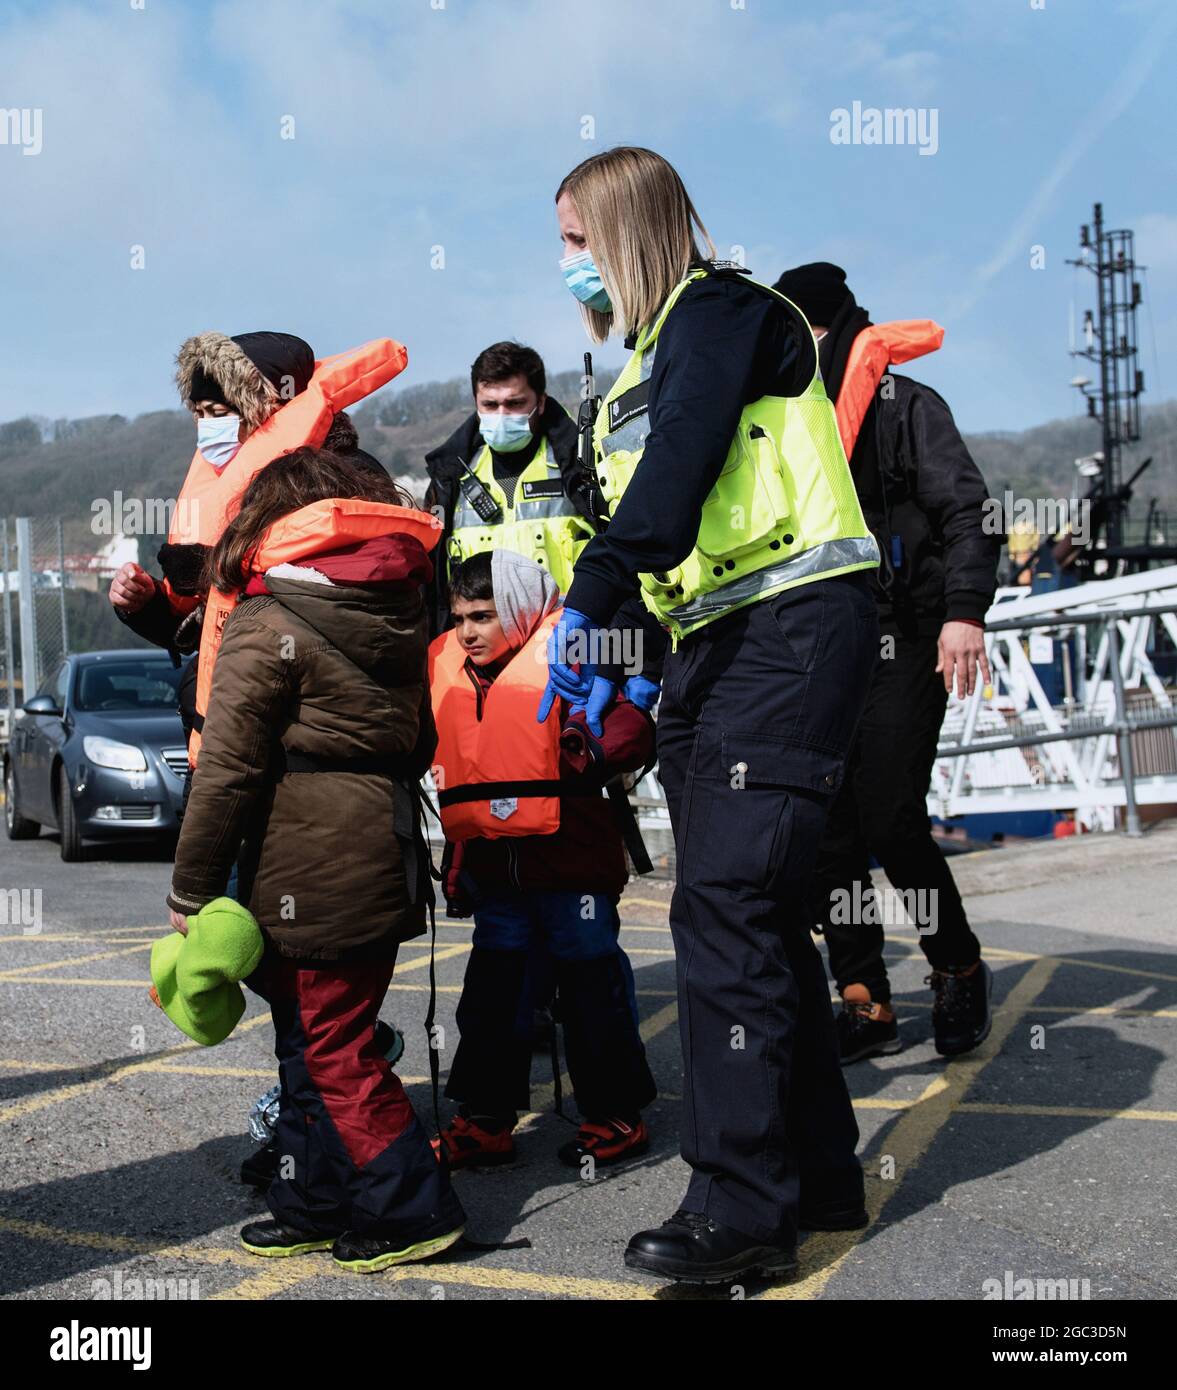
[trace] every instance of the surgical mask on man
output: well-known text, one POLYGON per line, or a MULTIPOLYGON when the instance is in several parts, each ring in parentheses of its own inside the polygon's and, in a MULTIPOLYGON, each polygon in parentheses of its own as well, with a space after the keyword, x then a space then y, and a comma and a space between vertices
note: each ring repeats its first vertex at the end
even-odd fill
POLYGON ((567 286, 574 296, 588 308, 602 312, 610 312, 612 305, 590 251, 586 250, 561 259, 559 263, 567 286))
POLYGON ((479 415, 480 431, 484 440, 494 451, 502 453, 513 453, 526 447, 534 439, 530 424, 533 411, 526 415, 496 413, 479 415))
POLYGON ((200 453, 213 467, 219 470, 225 467, 239 451, 241 444, 238 437, 241 423, 240 417, 232 414, 218 416, 202 417, 197 420, 197 442, 200 453))

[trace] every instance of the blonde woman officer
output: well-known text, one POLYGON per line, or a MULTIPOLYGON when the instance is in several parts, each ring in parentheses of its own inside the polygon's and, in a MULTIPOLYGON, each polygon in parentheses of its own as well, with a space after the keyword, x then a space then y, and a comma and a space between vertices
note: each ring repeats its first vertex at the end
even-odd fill
POLYGON ((860 510, 807 322, 791 303, 715 257, 715 249, 675 169, 649 149, 618 148, 591 157, 567 174, 556 195, 564 274, 594 341, 621 332, 632 355, 602 403, 594 436, 598 479, 612 519, 581 553, 551 649, 551 677, 540 713, 556 694, 592 699, 597 635, 636 592, 671 634, 658 725, 658 755, 676 840, 676 886, 671 907, 684 1067, 682 1152, 693 1173, 677 1213, 629 1241, 626 1265, 671 1279, 705 1283, 794 1270, 797 1230, 858 1227, 866 1223, 856 1125, 840 1067, 826 975, 801 913, 826 816, 838 787, 878 646, 877 619, 866 579, 879 554, 860 510))

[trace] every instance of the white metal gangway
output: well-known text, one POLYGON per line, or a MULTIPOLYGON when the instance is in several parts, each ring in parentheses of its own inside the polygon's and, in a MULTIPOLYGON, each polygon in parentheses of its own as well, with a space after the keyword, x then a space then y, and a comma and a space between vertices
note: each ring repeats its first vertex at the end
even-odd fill
MULTIPOLYGON (((1025 588, 1002 589, 987 616, 985 641, 994 677, 992 688, 978 687, 971 699, 950 698, 928 796, 929 813, 942 819, 970 814, 1050 810, 1071 810, 1086 829, 1114 829, 1117 808, 1125 808, 1125 824, 1131 833, 1139 829, 1138 805, 1177 803, 1177 693, 1166 687, 1151 661, 1162 629, 1177 647, 1177 566, 1032 596, 1025 588), (1035 666, 1058 655, 1061 664, 1065 698, 1057 706, 1049 700, 1035 666)), ((657 773, 649 773, 633 793, 643 827, 666 828, 670 823, 657 773)))
POLYGON ((1021 589, 1002 589, 987 616, 985 637, 994 683, 965 699, 952 699, 947 710, 928 799, 929 812, 940 817, 1033 810, 1071 810, 1086 828, 1113 829, 1118 808, 1125 808, 1124 826, 1133 833, 1139 829, 1138 805, 1177 803, 1177 694, 1163 682, 1152 660, 1165 635, 1177 648, 1177 565, 1036 595, 1021 589), (1064 691, 1061 703, 1050 702, 1036 668, 1056 661, 1064 691))

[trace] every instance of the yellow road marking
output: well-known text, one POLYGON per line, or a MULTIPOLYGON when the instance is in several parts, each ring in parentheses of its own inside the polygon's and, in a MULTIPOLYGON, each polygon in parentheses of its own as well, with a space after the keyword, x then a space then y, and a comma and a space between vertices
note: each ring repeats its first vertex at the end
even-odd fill
POLYGON ((44 978, 38 977, 15 977, 8 973, 0 973, 0 983, 53 986, 119 987, 140 989, 146 992, 151 982, 147 978, 131 979, 117 978, 113 979, 61 977, 44 978))
POLYGON ((14 977, 28 976, 38 972, 50 971, 68 966, 124 956, 150 949, 151 943, 142 943, 116 950, 97 952, 66 959, 14 968, 4 972, 4 979, 10 980, 14 977))
MULTIPOLYGON (((469 953, 471 949, 470 944, 463 942, 438 947, 433 958, 435 962, 439 963, 456 956, 469 953)), ((394 978, 410 971, 427 968, 429 964, 429 955, 422 957, 403 964, 398 961, 394 973, 394 978)))
MULTIPOLYGON (((898 1180, 887 1182, 867 1174, 866 1203, 873 1225, 906 1178, 915 1169, 945 1124, 958 1108, 964 1095, 1003 1047, 1020 1017, 1033 1007, 1034 1001, 1047 987, 1060 962, 1045 957, 1033 963, 1007 997, 1003 1013, 995 1019, 991 1035, 980 1051, 955 1059, 943 1075, 930 1082, 918 1104, 902 1109, 896 1122, 876 1139, 875 1152, 893 1157, 898 1180)), ((801 1247, 802 1270, 813 1270, 789 1284, 774 1286, 762 1296, 769 1300, 804 1300, 819 1297, 829 1282, 863 1239, 862 1232, 816 1233, 801 1247)))
POLYGON ((1125 1109, 1000 1103, 962 1102, 957 1108, 960 1112, 982 1114, 1012 1114, 1016 1115, 1173 1122, 1177 1122, 1177 1111, 1158 1111, 1129 1108, 1125 1109))
MULTIPOLYGON (((266 1264, 272 1267, 262 1271, 210 1296, 203 1301, 238 1301, 265 1300, 276 1294, 285 1292, 315 1275, 302 1258, 276 1258, 264 1260, 260 1257, 256 1257, 258 1264, 266 1264)), ((320 1258, 330 1260, 330 1252, 325 1252, 320 1258)))
MULTIPOLYGON (((355 1275, 336 1266, 329 1256, 316 1253, 276 1263, 292 1266, 290 1273, 304 1280, 324 1275, 335 1278, 366 1279, 473 1287, 511 1292, 526 1292, 582 1299, 649 1300, 656 1296, 654 1285, 533 1273, 466 1263, 425 1263, 394 1267, 376 1276, 355 1275)), ((0 1231, 29 1240, 38 1240, 106 1253, 244 1268, 254 1272, 247 1284, 272 1276, 258 1266, 262 1260, 237 1247, 204 1247, 193 1245, 158 1245, 100 1232, 78 1232, 52 1227, 42 1223, 0 1216, 0 1231)))
POLYGON ((1134 977, 1169 982, 1177 982, 1177 974, 1146 970, 1138 967, 1127 967, 1105 962, 1091 961, 1080 957, 1049 955, 1039 956, 1004 949, 985 946, 983 954, 988 957, 1018 961, 1047 960, 1071 966, 1078 966, 1111 973, 1122 974, 1134 977))

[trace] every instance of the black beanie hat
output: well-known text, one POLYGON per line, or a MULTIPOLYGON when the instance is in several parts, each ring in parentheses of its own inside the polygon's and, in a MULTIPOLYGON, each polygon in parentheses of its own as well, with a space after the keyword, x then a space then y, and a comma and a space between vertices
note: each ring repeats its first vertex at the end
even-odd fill
POLYGON ((255 332, 234 336, 232 340, 250 360, 258 370, 279 392, 284 401, 306 389, 314 370, 314 354, 309 344, 296 335, 274 332, 255 332))
POLYGON ((852 295, 847 285, 845 271, 840 267, 824 261, 802 265, 785 271, 774 285, 775 289, 798 306, 812 325, 829 327, 838 311, 852 295))
MULTIPOLYGON (((278 392, 283 402, 305 391, 314 370, 314 354, 309 344, 296 335, 264 331, 233 336, 231 340, 259 372, 278 392)), ((232 407, 235 403, 229 400, 221 382, 202 361, 194 367, 189 390, 190 398, 232 407)))

